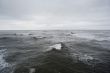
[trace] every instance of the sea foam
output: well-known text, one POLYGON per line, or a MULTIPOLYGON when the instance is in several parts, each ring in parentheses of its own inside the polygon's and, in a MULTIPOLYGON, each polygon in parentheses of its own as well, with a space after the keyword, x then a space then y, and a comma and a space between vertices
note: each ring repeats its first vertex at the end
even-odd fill
POLYGON ((60 42, 59 44, 55 44, 51 46, 48 46, 50 47, 46 50, 49 51, 53 49, 60 50, 62 49, 62 46, 60 42))
POLYGON ((6 54, 6 49, 1 49, 0 52, 0 70, 4 68, 9 66, 9 65, 5 60, 4 58, 6 54))

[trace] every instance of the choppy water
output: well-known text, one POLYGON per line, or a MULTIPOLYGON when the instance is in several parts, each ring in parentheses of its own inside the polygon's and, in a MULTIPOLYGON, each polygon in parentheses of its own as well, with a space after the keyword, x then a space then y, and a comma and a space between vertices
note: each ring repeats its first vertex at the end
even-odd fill
POLYGON ((110 73, 110 31, 101 31, 103 30, 97 31, 91 31, 87 30, 89 31, 0 31, 0 73, 110 73), (53 49, 54 47, 58 49, 53 49))

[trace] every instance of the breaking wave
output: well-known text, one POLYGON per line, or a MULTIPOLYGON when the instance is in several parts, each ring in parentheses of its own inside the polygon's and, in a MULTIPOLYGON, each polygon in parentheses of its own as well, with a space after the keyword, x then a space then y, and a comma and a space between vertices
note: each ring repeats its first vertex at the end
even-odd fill
POLYGON ((4 68, 9 66, 9 65, 5 60, 4 58, 6 53, 6 49, 1 49, 0 52, 0 70, 4 68))
POLYGON ((10 73, 11 71, 10 64, 6 62, 4 58, 5 58, 7 51, 7 49, 0 49, 0 73, 10 73))

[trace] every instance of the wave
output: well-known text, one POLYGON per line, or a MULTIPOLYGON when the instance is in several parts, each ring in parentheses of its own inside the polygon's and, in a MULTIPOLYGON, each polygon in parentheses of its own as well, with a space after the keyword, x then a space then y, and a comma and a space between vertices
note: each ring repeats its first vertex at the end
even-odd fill
POLYGON ((105 33, 100 34, 92 33, 77 33, 72 35, 74 36, 85 39, 92 40, 102 41, 105 40, 110 40, 110 35, 104 34, 105 33), (104 37, 104 35, 105 35, 105 36, 104 37), (107 35, 107 36, 106 37, 106 35, 107 35))
POLYGON ((1 70, 6 67, 9 67, 9 65, 5 60, 4 58, 6 53, 6 49, 1 49, 0 52, 0 70, 1 70))
POLYGON ((53 44, 55 45, 49 46, 49 48, 45 51, 57 50, 61 50, 62 48, 62 44, 60 43, 56 44, 53 44))
MULTIPOLYGON (((30 33, 29 35, 28 31, 26 34, 22 33, 17 33, 17 35, 13 35, 13 37, 8 35, 1 37, 0 38, 0 48, 8 48, 6 49, 1 49, 0 52, 0 73, 110 73, 109 69, 110 65, 110 55, 109 42, 108 40, 109 36, 106 36, 102 37, 99 35, 89 33, 85 34, 84 34, 69 32, 59 32, 53 33, 47 32, 44 34, 39 33, 33 34, 35 33, 30 33), (10 72, 10 68, 12 68, 11 71, 13 72, 10 72), (104 38, 105 40, 102 39, 104 38), (10 65, 11 63, 11 67, 10 65), (5 46, 2 46, 3 45, 5 46)), ((103 35, 102 33, 101 35, 103 35)))
POLYGON ((13 73, 84 73, 82 72, 87 73, 92 73, 93 71, 93 67, 90 65, 86 63, 85 62, 85 61, 94 60, 94 58, 93 57, 86 54, 84 55, 80 55, 78 54, 79 59, 78 57, 78 59, 74 57, 77 57, 77 55, 73 54, 73 55, 70 53, 71 49, 67 48, 65 44, 61 43, 58 43, 56 44, 48 47, 52 48, 48 50, 39 54, 39 55, 33 58, 28 59, 21 63, 16 65, 16 66, 13 73))

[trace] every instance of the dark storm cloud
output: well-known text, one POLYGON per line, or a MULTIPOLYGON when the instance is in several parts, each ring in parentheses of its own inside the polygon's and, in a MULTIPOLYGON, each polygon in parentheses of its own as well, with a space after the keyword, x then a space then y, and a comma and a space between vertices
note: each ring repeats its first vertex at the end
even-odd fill
POLYGON ((16 29, 95 29, 108 29, 109 26, 110 28, 110 0, 0 0, 0 24, 1 28, 0 29, 13 29, 10 27, 14 27, 16 29))

